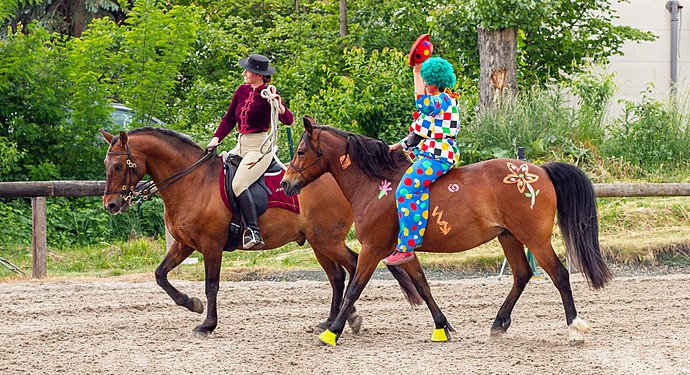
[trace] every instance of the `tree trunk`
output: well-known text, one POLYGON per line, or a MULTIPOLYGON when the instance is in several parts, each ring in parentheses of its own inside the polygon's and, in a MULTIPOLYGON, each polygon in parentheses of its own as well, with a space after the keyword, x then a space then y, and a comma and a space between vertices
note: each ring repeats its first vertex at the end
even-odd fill
POLYGON ((341 37, 346 36, 348 33, 347 18, 347 0, 340 0, 339 3, 339 9, 340 35, 341 37))
POLYGON ((80 37, 85 28, 86 24, 86 12, 85 0, 76 0, 71 3, 71 7, 70 11, 71 15, 71 35, 77 38, 80 37))
POLYGON ((501 98, 505 96, 512 98, 517 94, 518 88, 517 84, 516 67, 517 29, 513 28, 500 30, 491 32, 482 28, 478 28, 478 42, 480 57, 479 103, 481 108, 490 108, 501 98))

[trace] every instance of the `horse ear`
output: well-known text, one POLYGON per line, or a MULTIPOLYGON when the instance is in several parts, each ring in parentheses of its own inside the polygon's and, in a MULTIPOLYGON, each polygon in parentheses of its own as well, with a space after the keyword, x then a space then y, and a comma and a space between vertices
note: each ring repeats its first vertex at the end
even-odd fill
POLYGON ((307 133, 311 134, 313 130, 313 128, 316 124, 316 122, 314 118, 310 116, 304 115, 306 116, 303 116, 304 127, 307 132, 307 133))
POLYGON ((103 136, 105 140, 109 145, 112 140, 113 136, 113 135, 109 133, 102 129, 99 129, 99 131, 103 136))
POLYGON ((119 136, 120 141, 123 146, 126 145, 128 140, 127 133, 123 132, 125 131, 120 131, 119 136))

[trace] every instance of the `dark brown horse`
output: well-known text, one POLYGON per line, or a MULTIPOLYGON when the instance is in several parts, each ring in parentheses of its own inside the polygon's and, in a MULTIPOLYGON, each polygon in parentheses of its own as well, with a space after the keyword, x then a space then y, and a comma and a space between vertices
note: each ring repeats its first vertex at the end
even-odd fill
MULTIPOLYGON (((576 167, 562 163, 550 163, 540 167, 523 161, 508 159, 496 159, 453 169, 430 186, 429 220, 420 251, 439 252, 458 252, 473 248, 497 237, 513 272, 514 284, 491 327, 491 334, 504 334, 510 325, 512 309, 532 275, 525 253, 525 245, 529 248, 542 268, 548 273, 561 295, 572 345, 583 343, 588 324, 578 317, 573 300, 568 273, 552 248, 551 239, 556 209, 567 252, 593 288, 602 288, 613 276, 601 257, 598 240, 598 224, 593 186, 587 177, 576 167)), ((401 152, 389 152, 388 146, 381 141, 323 126, 317 126, 312 118, 305 117, 305 131, 281 185, 288 194, 297 194, 322 175, 331 173, 353 208, 357 237, 362 245, 355 274, 346 292, 341 310, 332 325, 320 337, 324 343, 334 345, 343 331, 345 320, 380 260, 393 251, 399 229, 395 201, 395 188, 404 172, 410 165, 401 152)), ((432 341, 445 341, 449 331, 454 331, 433 299, 419 263, 416 259, 402 265, 429 306, 435 323, 432 341)))
MULTIPOLYGON (((205 157, 205 151, 189 138, 173 131, 149 128, 141 128, 115 136, 102 131, 104 138, 110 145, 105 159, 106 177, 106 189, 103 199, 104 207, 113 214, 120 212, 129 206, 128 197, 146 173, 157 186, 165 206, 164 221, 174 240, 162 262, 155 271, 156 281, 177 304, 197 313, 203 313, 203 303, 197 298, 181 293, 169 283, 167 275, 195 250, 202 252, 205 269, 205 289, 208 305, 206 319, 193 330, 202 335, 210 334, 217 326, 217 296, 222 257, 222 249, 227 239, 231 213, 223 203, 219 189, 219 173, 222 163, 219 157, 205 157)), ((324 176, 306 189, 299 200, 301 214, 278 208, 270 208, 258 220, 266 244, 265 249, 272 249, 293 241, 301 244, 307 241, 312 247, 318 261, 325 271, 333 290, 330 316, 319 326, 328 328, 338 312, 344 290, 345 270, 353 277, 358 255, 346 246, 345 239, 353 221, 351 208, 331 176, 324 176)), ((411 303, 422 303, 410 279, 401 268, 389 267, 411 303)), ((353 331, 359 331, 361 319, 355 312, 346 317, 353 331)))

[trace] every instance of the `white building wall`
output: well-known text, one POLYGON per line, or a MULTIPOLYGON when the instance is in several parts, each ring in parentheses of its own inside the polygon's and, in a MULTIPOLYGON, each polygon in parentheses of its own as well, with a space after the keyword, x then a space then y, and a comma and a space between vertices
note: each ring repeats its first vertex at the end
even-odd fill
MULTIPOLYGON (((655 41, 638 43, 628 42, 623 46, 624 55, 611 57, 608 71, 614 73, 614 80, 618 88, 612 103, 614 113, 620 108, 616 103, 620 99, 638 102, 642 99, 642 93, 651 82, 652 86, 651 91, 653 99, 662 100, 669 98, 671 83, 671 12, 665 8, 667 1, 661 0, 632 0, 626 3, 614 2, 613 6, 620 18, 613 22, 617 24, 630 26, 645 31, 649 31, 659 37, 655 41)), ((679 93, 688 91, 690 81, 690 17, 684 13, 690 10, 690 0, 681 0, 680 5, 687 5, 687 10, 681 9, 679 16, 678 68, 677 75, 679 93)))

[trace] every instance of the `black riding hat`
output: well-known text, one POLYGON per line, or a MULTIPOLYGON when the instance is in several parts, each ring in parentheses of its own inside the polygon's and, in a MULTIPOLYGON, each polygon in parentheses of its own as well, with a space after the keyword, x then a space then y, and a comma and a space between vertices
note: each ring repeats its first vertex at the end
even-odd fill
POLYGON ((275 73, 275 69, 269 65, 269 59, 263 55, 257 54, 251 54, 248 58, 244 59, 239 59, 238 64, 243 68, 254 73, 262 75, 272 75, 275 73))

